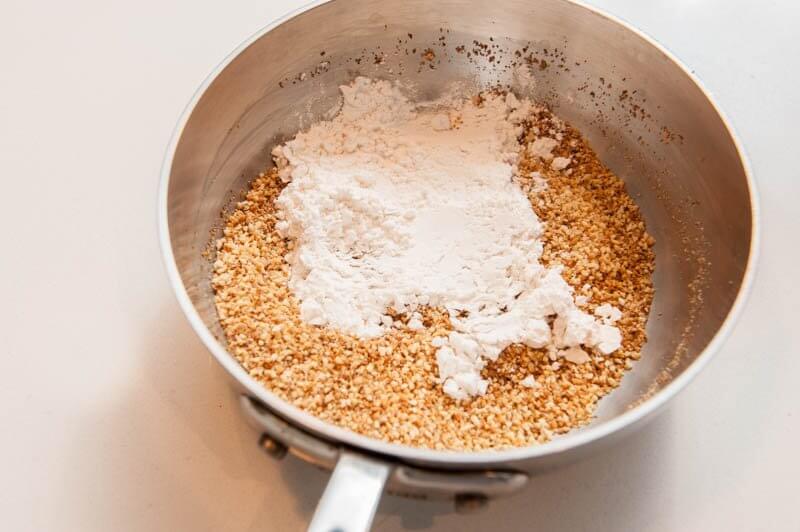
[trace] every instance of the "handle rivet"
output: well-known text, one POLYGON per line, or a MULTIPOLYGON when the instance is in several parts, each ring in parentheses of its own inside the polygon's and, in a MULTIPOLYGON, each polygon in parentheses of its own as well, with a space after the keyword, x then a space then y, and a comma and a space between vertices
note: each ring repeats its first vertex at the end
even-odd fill
POLYGON ((489 499, 484 494, 465 493, 455 495, 455 510, 457 513, 464 514, 473 513, 481 510, 487 507, 489 499))
POLYGON ((288 450, 287 446, 266 434, 262 434, 259 441, 260 446, 267 454, 276 459, 283 459, 286 455, 288 450))

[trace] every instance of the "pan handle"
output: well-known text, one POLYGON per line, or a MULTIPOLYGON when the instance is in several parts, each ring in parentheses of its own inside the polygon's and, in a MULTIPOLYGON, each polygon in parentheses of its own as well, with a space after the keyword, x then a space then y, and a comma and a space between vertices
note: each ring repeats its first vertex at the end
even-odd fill
POLYGON ((392 468, 388 463, 379 461, 348 451, 342 451, 308 528, 309 532, 368 532, 386 483, 392 468))
POLYGON ((261 432, 260 446, 274 458, 281 458, 290 453, 306 462, 327 470, 335 470, 314 515, 310 530, 320 532, 368 530, 385 484, 391 493, 420 499, 443 500, 454 500, 457 513, 465 513, 483 508, 490 499, 510 495, 519 491, 526 485, 529 477, 525 472, 510 470, 439 470, 420 467, 393 460, 389 457, 371 456, 311 434, 292 425, 268 409, 261 403, 247 395, 241 395, 240 400, 241 408, 250 424, 261 432))

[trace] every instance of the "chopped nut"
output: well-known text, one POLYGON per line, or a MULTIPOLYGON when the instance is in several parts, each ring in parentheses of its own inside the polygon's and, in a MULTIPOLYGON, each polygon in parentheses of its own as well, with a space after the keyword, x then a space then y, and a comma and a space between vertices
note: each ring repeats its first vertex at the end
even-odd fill
MULTIPOLYGON (((300 319, 298 303, 288 286, 288 271, 284 258, 293 246, 279 235, 274 201, 285 185, 274 168, 255 178, 246 197, 227 220, 222 239, 216 244, 212 283, 219 320, 227 339, 228 349, 251 374, 276 394, 321 419, 373 438, 411 446, 468 451, 535 445, 590 421, 598 400, 614 388, 639 355, 646 338, 644 328, 653 297, 652 274, 654 266, 653 240, 646 232, 640 213, 621 180, 605 167, 578 132, 541 107, 536 107, 521 141, 526 147, 536 140, 540 131, 558 130, 560 137, 549 158, 521 152, 519 182, 544 226, 542 263, 546 266, 563 265, 563 277, 584 299, 588 313, 602 304, 624 302, 623 315, 617 324, 622 334, 621 356, 605 356, 588 349, 588 363, 561 363, 556 354, 514 343, 496 361, 488 363, 482 373, 492 381, 485 395, 458 403, 443 393, 438 380, 434 338, 446 336, 451 329, 449 315, 441 308, 424 307, 413 317, 391 316, 399 326, 379 338, 361 339, 333 330, 310 325, 300 319), (569 159, 569 172, 560 171, 550 161, 569 159), (535 179, 546 181, 546 186, 533 186, 535 179)), ((435 56, 431 49, 424 51, 424 59, 431 62, 435 56)))

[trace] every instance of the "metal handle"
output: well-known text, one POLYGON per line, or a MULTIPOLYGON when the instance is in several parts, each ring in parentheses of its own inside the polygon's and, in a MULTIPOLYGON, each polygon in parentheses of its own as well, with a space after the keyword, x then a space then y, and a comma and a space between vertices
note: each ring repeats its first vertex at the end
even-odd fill
POLYGON ((342 451, 310 524, 308 528, 309 532, 365 532, 369 530, 391 469, 391 465, 350 452, 342 451))
POLYGON ((339 530, 345 532, 368 529, 384 487, 389 493, 421 499, 454 500, 457 511, 463 513, 482 509, 490 499, 511 495, 521 490, 529 480, 525 472, 510 470, 437 470, 404 463, 390 457, 369 456, 312 434, 290 424, 251 397, 242 394, 240 403, 248 421, 261 432, 260 446, 273 457, 281 458, 288 453, 316 466, 334 471, 312 522, 310 530, 328 532, 339 530))

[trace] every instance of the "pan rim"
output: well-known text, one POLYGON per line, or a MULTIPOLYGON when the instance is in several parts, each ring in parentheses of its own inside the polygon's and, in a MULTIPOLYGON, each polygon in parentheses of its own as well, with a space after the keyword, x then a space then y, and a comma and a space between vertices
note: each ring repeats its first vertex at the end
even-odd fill
POLYGON ((330 441, 364 451, 406 461, 453 467, 482 467, 535 459, 560 454, 601 439, 638 423, 658 411, 701 372, 727 339, 741 314, 752 291, 760 245, 760 216, 758 194, 749 159, 732 123, 703 84, 683 62, 657 41, 625 21, 578 0, 561 0, 600 16, 624 28, 662 53, 687 76, 701 92, 719 117, 735 147, 746 178, 751 213, 750 246, 745 269, 737 295, 727 315, 709 343, 697 357, 668 384, 642 403, 609 420, 539 445, 506 449, 465 452, 419 448, 387 442, 362 435, 321 420, 280 398, 250 376, 208 329, 195 308, 182 281, 173 253, 169 231, 168 198, 170 176, 176 150, 186 125, 196 106, 209 87, 228 65, 257 40, 285 22, 324 4, 342 0, 315 0, 274 20, 249 37, 224 58, 200 85, 184 109, 173 132, 162 164, 158 194, 158 230, 162 259, 175 296, 190 325, 217 361, 249 394, 292 423, 330 441))

